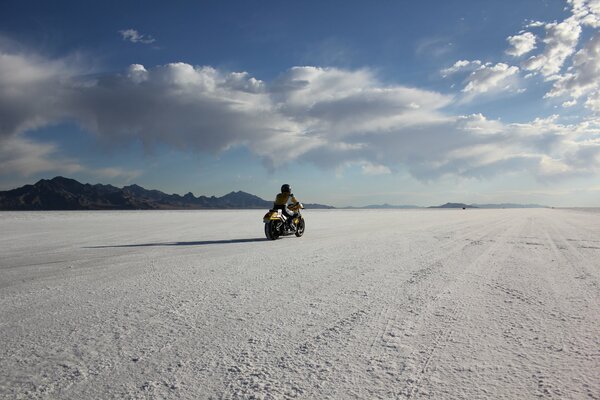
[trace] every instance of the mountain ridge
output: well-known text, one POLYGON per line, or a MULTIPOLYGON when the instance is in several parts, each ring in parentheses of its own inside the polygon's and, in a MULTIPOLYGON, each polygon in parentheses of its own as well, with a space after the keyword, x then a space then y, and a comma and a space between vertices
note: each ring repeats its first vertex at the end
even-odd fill
MULTIPOLYGON (((14 189, 0 192, 0 210, 10 211, 15 210, 128 210, 151 209, 258 209, 271 208, 273 203, 257 196, 243 191, 232 191, 220 197, 203 195, 196 197, 191 191, 182 196, 178 194, 168 194, 156 189, 146 189, 136 184, 127 185, 121 188, 108 184, 98 184, 81 183, 74 179, 58 176, 51 179, 42 179, 34 184, 30 184, 14 189)), ((535 204, 518 204, 512 203, 484 204, 448 203, 437 206, 426 207, 411 205, 391 205, 386 203, 379 205, 370 205, 359 207, 342 207, 342 209, 393 209, 470 208, 490 209, 513 208, 549 208, 546 206, 535 204)), ((337 207, 320 204, 305 204, 305 208, 320 209, 332 209, 337 207)))
POLYGON ((461 203, 446 203, 442 205, 434 206, 401 205, 393 205, 385 203, 383 204, 378 204, 363 206, 352 206, 340 207, 344 209, 420 209, 451 208, 458 208, 495 209, 522 208, 549 208, 549 206, 534 204, 501 203, 493 204, 494 203, 486 204, 479 204, 475 203, 471 204, 461 203))
MULTIPOLYGON (((136 184, 126 186, 119 188, 112 185, 81 183, 74 179, 58 176, 51 179, 42 179, 32 185, 27 185, 14 189, 0 192, 0 210, 10 211, 57 210, 113 210, 180 209, 257 209, 272 208, 273 202, 243 191, 233 191, 221 197, 194 196, 190 191, 183 196, 176 194, 167 194, 161 191, 153 189, 146 189, 136 184)), ((314 204, 303 204, 307 208, 335 208, 327 205, 314 204)))

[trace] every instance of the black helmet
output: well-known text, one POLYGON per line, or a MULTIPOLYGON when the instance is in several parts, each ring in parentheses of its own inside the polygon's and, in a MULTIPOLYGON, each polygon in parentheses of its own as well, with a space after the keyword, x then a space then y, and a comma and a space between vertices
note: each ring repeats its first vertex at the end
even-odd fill
POLYGON ((291 188, 289 184, 285 184, 281 186, 281 192, 284 193, 291 193, 291 188))

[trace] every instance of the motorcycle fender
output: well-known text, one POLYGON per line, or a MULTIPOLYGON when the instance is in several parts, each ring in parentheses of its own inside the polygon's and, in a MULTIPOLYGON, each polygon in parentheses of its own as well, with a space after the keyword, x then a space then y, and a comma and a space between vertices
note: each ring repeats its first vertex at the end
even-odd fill
POLYGON ((263 218, 263 222, 266 222, 276 220, 284 220, 284 216, 282 215, 281 210, 271 210, 265 214, 263 218))

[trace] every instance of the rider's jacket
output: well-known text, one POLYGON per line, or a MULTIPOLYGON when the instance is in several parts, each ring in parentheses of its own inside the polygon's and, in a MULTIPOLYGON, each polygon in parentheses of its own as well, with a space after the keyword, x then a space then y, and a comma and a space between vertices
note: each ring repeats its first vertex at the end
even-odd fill
POLYGON ((279 206, 286 206, 291 196, 291 201, 292 203, 296 203, 299 201, 292 195, 294 194, 286 193, 278 193, 276 197, 274 204, 276 207, 279 206))

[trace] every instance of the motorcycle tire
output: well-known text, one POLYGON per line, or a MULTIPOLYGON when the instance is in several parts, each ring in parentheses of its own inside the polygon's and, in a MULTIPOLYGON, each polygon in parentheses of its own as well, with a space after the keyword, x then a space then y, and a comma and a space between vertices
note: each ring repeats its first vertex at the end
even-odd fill
POLYGON ((302 218, 301 217, 297 225, 295 233, 296 237, 300 237, 304 234, 305 228, 305 220, 302 218))
POLYGON ((265 230, 265 235, 268 240, 277 240, 280 235, 280 234, 277 228, 277 224, 272 221, 268 221, 270 222, 265 223, 264 232, 265 230))

